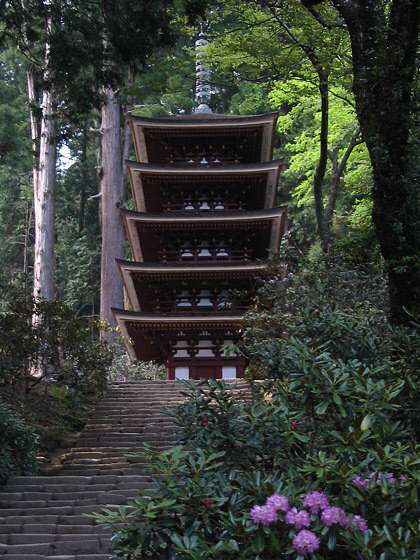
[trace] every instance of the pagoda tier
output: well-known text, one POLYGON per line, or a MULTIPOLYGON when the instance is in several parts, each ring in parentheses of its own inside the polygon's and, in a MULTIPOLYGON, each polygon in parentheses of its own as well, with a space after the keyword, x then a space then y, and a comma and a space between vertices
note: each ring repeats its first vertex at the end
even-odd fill
POLYGON ((195 213, 219 213, 229 211, 259 210, 274 207, 281 164, 280 160, 269 162, 238 165, 188 167, 184 168, 147 164, 130 161, 126 162, 131 183, 136 210, 141 212, 164 213, 182 212, 195 213))
POLYGON ((133 136, 138 161, 145 163, 166 164, 178 166, 197 166, 265 162, 271 159, 273 143, 273 135, 278 113, 244 116, 208 114, 204 115, 191 115, 180 117, 154 119, 130 116, 129 121, 133 136))
POLYGON ((184 264, 177 263, 171 264, 136 263, 122 260, 117 261, 123 280, 130 306, 133 311, 150 312, 192 312, 245 311, 249 306, 249 293, 254 291, 255 277, 261 275, 266 269, 266 263, 229 264, 211 263, 207 265, 198 263, 184 264))
POLYGON ((246 362, 244 357, 226 352, 225 347, 239 342, 241 321, 255 291, 255 279, 265 272, 270 251, 278 250, 286 221, 285 208, 274 208, 281 161, 271 161, 275 126, 277 114, 240 116, 203 114, 157 119, 129 116, 138 162, 126 162, 134 199, 135 210, 121 210, 131 248, 133 261, 117 260, 123 280, 129 310, 114 309, 113 313, 123 335, 133 343, 126 346, 132 359, 165 363, 169 378, 196 379, 203 377, 222 378, 243 377, 246 362))
POLYGON ((148 314, 113 309, 114 316, 119 325, 123 335, 131 339, 134 343, 128 346, 128 350, 133 360, 152 361, 159 363, 166 363, 169 379, 228 378, 242 377, 246 363, 244 358, 233 354, 227 355, 224 345, 236 344, 239 340, 239 327, 243 314, 222 313, 212 314, 148 314))
POLYGON ((278 249, 285 219, 285 207, 258 211, 216 214, 196 215, 156 214, 142 213, 125 210, 122 211, 134 259, 139 262, 216 262, 227 261, 231 262, 267 259, 269 250, 274 251, 278 249))

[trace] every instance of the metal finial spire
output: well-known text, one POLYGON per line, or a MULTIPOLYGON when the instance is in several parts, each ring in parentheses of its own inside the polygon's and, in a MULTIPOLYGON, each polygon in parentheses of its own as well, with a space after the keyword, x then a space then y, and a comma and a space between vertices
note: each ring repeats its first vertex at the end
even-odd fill
POLYGON ((196 93, 195 97, 198 106, 195 110, 196 113, 213 113, 209 105, 211 95, 210 78, 211 72, 205 67, 203 62, 204 54, 204 48, 208 43, 203 30, 203 24, 201 24, 199 37, 195 43, 196 55, 196 93))

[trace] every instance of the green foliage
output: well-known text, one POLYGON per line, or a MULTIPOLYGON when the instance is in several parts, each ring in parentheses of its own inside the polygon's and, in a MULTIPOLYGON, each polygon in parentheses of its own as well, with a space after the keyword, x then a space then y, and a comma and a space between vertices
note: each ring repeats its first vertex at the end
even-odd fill
MULTIPOLYGON (((115 549, 117 556, 161 559, 242 558, 278 559, 292 557, 291 539, 294 531, 279 521, 268 528, 253 523, 248 516, 252 506, 263 503, 273 492, 286 495, 292 505, 298 505, 305 493, 320 488, 329 496, 331 503, 367 520, 369 529, 364 535, 358 532, 351 533, 336 526, 329 528, 312 523, 321 539, 321 554, 313 558, 334 559, 338 549, 343 560, 379 559, 383 553, 390 557, 415 559, 418 509, 415 490, 419 460, 415 457, 405 426, 392 421, 396 391, 379 398, 381 421, 370 421, 360 414, 370 402, 373 392, 365 393, 363 379, 350 377, 340 382, 341 389, 336 393, 358 407, 355 415, 345 417, 333 410, 315 412, 309 399, 295 403, 307 386, 318 387, 319 378, 270 382, 256 385, 252 402, 241 402, 222 382, 212 381, 186 385, 187 402, 172 413, 181 429, 184 446, 163 452, 146 448, 156 486, 153 490, 142 494, 132 502, 133 511, 105 512, 96 516, 97 521, 113 526, 115 549), (387 478, 363 491, 352 481, 359 475, 363 480, 371 471, 392 472, 396 480, 391 483, 387 478)), ((370 370, 371 377, 380 382, 380 371, 370 370)))
POLYGON ((262 505, 274 493, 286 495, 291 505, 301 509, 303 497, 310 491, 323 491, 332 506, 343 508, 349 516, 360 515, 367 523, 368 529, 351 531, 340 525, 327 526, 313 513, 310 528, 320 539, 320 548, 310 556, 315 560, 334 560, 338 555, 345 560, 416 560, 417 552, 419 507, 417 493, 419 459, 417 440, 420 431, 417 412, 419 395, 418 370, 420 359, 419 325, 415 323, 409 328, 392 327, 382 315, 380 290, 383 283, 378 272, 371 277, 361 266, 357 271, 331 257, 316 265, 306 262, 300 270, 284 278, 281 260, 272 279, 263 283, 254 309, 243 326, 243 350, 252 359, 248 374, 252 393, 246 396, 219 381, 184 382, 184 403, 174 411, 166 410, 177 425, 179 446, 164 452, 146 447, 155 486, 151 492, 141 494, 131 503, 133 511, 106 512, 97 516, 98 521, 110 525, 114 531, 114 544, 117 557, 135 557, 171 560, 190 558, 263 560, 298 557, 291 540, 297 532, 279 512, 278 520, 266 526, 252 521, 249 510, 256 505, 262 505), (370 479, 364 490, 356 481, 370 479))
MULTIPOLYGON (((278 118, 278 130, 289 139, 284 148, 289 154, 286 174, 292 174, 295 178, 296 187, 293 196, 297 198, 299 206, 312 203, 313 174, 315 170, 319 156, 319 149, 318 132, 320 128, 321 116, 321 102, 318 89, 308 78, 308 82, 301 79, 292 79, 285 82, 277 82, 270 93, 270 100, 275 108, 290 107, 278 118)), ((357 120, 350 93, 340 86, 330 86, 329 117, 330 121, 328 141, 331 158, 340 162, 346 151, 350 140, 357 128, 357 120)), ((355 185, 360 178, 371 177, 371 168, 365 144, 357 152, 349 161, 344 179, 344 189, 349 190, 347 185, 355 185)), ((326 182, 331 181, 331 161, 329 161, 329 169, 326 182)))
POLYGON ((75 397, 81 392, 88 390, 102 391, 105 385, 107 369, 113 361, 113 351, 102 341, 96 340, 89 325, 85 324, 61 301, 34 301, 17 293, 6 293, 6 287, 2 286, 3 301, 0 310, 0 362, 1 382, 10 395, 26 395, 44 379, 66 386, 67 392, 75 397))
POLYGON ((112 365, 108 371, 108 379, 111 381, 134 381, 145 380, 166 379, 167 377, 165 365, 160 365, 153 362, 131 362, 125 354, 115 358, 112 365))
POLYGON ((7 49, 0 53, 0 236, 2 240, 2 250, 0 256, 0 270, 13 272, 27 270, 32 242, 31 236, 32 216, 32 179, 30 139, 26 87, 26 79, 23 56, 15 50, 7 49))
POLYGON ((25 424, 22 417, 11 407, 0 401, 0 484, 5 483, 9 477, 27 474, 32 474, 36 472, 37 466, 36 453, 38 445, 38 437, 32 429, 25 424))

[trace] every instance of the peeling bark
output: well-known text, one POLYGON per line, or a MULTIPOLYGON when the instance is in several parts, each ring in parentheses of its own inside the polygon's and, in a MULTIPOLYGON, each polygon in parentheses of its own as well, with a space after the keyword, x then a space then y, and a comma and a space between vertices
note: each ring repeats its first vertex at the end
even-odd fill
MULTIPOLYGON (((123 308, 123 297, 122 280, 115 259, 123 257, 124 230, 122 217, 119 208, 125 200, 125 185, 123 173, 122 159, 120 106, 113 90, 108 88, 103 91, 102 123, 101 127, 103 131, 101 147, 102 151, 102 174, 100 180, 101 230, 102 236, 101 273, 101 290, 100 317, 101 321, 107 321, 111 326, 115 326, 115 322, 111 312, 111 307, 123 308)), ((111 342, 116 339, 114 333, 104 332, 102 337, 111 342)))
POLYGON ((55 209, 56 173, 57 149, 56 137, 57 133, 57 122, 55 116, 57 106, 54 93, 50 91, 44 91, 42 103, 43 116, 41 125, 39 167, 39 173, 37 183, 34 191, 35 235, 34 264, 34 285, 33 294, 36 299, 52 300, 54 296, 54 275, 55 209))

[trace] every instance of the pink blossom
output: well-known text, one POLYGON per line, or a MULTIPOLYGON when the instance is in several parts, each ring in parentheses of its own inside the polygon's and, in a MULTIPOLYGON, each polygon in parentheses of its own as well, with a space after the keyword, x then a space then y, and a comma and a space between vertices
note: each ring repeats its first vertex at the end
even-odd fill
POLYGON ((320 548, 320 542, 317 536, 311 531, 303 529, 293 537, 293 545, 296 551, 300 554, 305 555, 308 553, 312 553, 320 548))
POLYGON ((366 532, 368 528, 368 526, 366 522, 361 516, 357 515, 356 515, 351 519, 350 519, 348 523, 348 527, 350 531, 353 531, 354 527, 358 528, 362 534, 366 532))
POLYGON ((396 480, 392 472, 385 475, 380 471, 372 471, 368 477, 363 480, 358 476, 351 481, 362 490, 364 491, 368 486, 372 478, 376 477, 376 482, 379 483, 381 482, 383 475, 389 483, 394 483, 396 480))
POLYGON ((303 506, 308 508, 311 513, 315 514, 324 509, 328 507, 329 504, 328 499, 322 492, 315 491, 313 492, 309 492, 305 497, 303 502, 303 506))
POLYGON ((253 522, 257 524, 257 523, 261 523, 262 525, 266 526, 273 522, 277 521, 278 517, 277 511, 274 507, 267 505, 259 506, 257 505, 252 508, 250 512, 250 516, 253 522))
POLYGON ((209 508, 212 506, 212 502, 213 503, 211 499, 206 498, 204 501, 206 507, 209 508))
POLYGON ((363 480, 358 476, 351 481, 360 489, 364 491, 367 487, 370 481, 369 477, 363 480))
POLYGON ((301 529, 304 527, 309 527, 311 522, 310 517, 307 511, 305 510, 298 511, 296 507, 291 508, 286 514, 285 519, 286 524, 293 525, 297 529, 301 529))
POLYGON ((346 520, 347 520, 345 512, 341 508, 335 507, 329 507, 324 509, 321 515, 321 520, 325 525, 329 527, 335 524, 340 524, 346 527, 346 520))
POLYGON ((284 512, 287 512, 290 508, 290 506, 287 497, 283 495, 274 494, 268 498, 266 502, 266 505, 275 508, 276 510, 280 510, 284 512))
POLYGON ((294 431, 297 431, 298 429, 298 425, 296 423, 292 423, 291 425, 291 429, 294 431))

